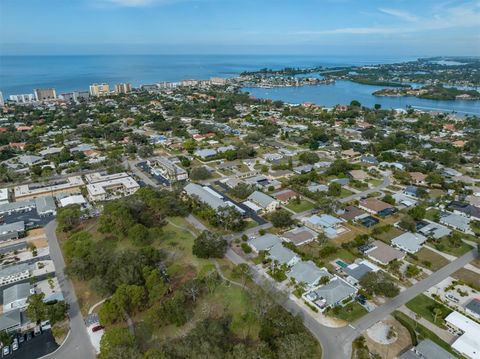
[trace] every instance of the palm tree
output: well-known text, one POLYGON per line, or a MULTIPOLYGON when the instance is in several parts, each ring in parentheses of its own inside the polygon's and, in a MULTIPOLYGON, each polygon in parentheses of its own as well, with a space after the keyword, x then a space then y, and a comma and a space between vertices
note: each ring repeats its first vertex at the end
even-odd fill
POLYGON ((435 324, 437 319, 442 313, 442 309, 438 307, 437 307, 433 309, 434 317, 434 322, 435 324))

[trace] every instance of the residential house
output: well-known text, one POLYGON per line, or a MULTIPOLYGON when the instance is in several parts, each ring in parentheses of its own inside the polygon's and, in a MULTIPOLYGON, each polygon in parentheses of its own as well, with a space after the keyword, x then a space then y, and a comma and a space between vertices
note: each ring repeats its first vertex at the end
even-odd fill
POLYGON ((360 281, 367 273, 372 272, 376 272, 381 269, 372 263, 367 260, 362 260, 357 263, 353 263, 342 269, 346 276, 346 281, 352 285, 357 286, 360 281))
POLYGON ((265 234, 256 238, 253 238, 248 241, 248 243, 250 246, 255 252, 266 251, 268 250, 277 244, 281 244, 282 243, 282 239, 276 235, 268 233, 265 234))
POLYGON ((300 259, 295 252, 285 247, 284 247, 282 243, 278 243, 269 249, 268 257, 273 261, 271 262, 277 263, 280 265, 285 265, 290 267, 297 263, 300 259))
POLYGON ((283 204, 287 204, 290 200, 299 196, 300 195, 296 192, 290 189, 285 189, 283 190, 282 190, 273 194, 274 198, 278 200, 279 202, 283 204))
POLYGON ((334 276, 328 283, 318 288, 304 294, 304 298, 316 305, 322 312, 328 308, 331 308, 337 306, 344 306, 354 297, 357 292, 357 289, 344 280, 337 276, 334 276))
POLYGON ((303 218, 303 222, 304 222, 306 226, 316 231, 325 233, 326 237, 333 238, 342 234, 348 230, 340 224, 344 222, 343 220, 327 214, 322 214, 321 216, 315 215, 309 217, 303 218))
POLYGON ((447 205, 447 209, 448 209, 454 213, 457 214, 463 215, 474 220, 476 220, 480 221, 480 207, 457 201, 452 201, 447 205))
POLYGON ((410 177, 413 183, 421 185, 425 185, 426 183, 426 181, 427 175, 420 172, 409 172, 410 177))
POLYGON ((316 232, 305 226, 297 227, 293 229, 282 234, 282 237, 287 241, 299 246, 309 243, 315 240, 319 236, 316 232))
POLYGON ((420 342, 416 346, 400 355, 398 359, 451 359, 455 359, 456 357, 429 339, 425 339, 420 342))
POLYGON ((480 320, 480 298, 473 298, 465 307, 465 311, 470 315, 480 320))
POLYGON ((472 320, 456 311, 454 311, 445 318, 446 325, 457 333, 461 333, 460 335, 451 346, 455 351, 468 358, 475 359, 480 358, 480 325, 472 320))
POLYGON ((359 203, 359 208, 360 208, 370 213, 378 215, 383 217, 390 214, 394 212, 394 207, 391 205, 375 198, 368 198, 361 200, 359 203))
POLYGON ((326 268, 319 268, 311 261, 300 261, 293 265, 287 275, 289 277, 294 279, 296 283, 302 283, 306 285, 307 289, 311 289, 318 285, 319 281, 324 277, 331 278, 332 276, 326 268))
POLYGON ((417 231, 427 237, 430 237, 435 239, 439 239, 450 234, 451 230, 445 226, 441 225, 441 224, 425 220, 422 222, 426 223, 426 225, 421 227, 422 228, 417 228, 417 231))
POLYGON ((398 248, 412 254, 418 252, 427 239, 426 237, 419 233, 406 232, 392 239, 391 243, 398 248))
POLYGON ((252 202, 258 206, 261 207, 264 212, 268 213, 276 210, 279 205, 279 202, 270 196, 259 191, 254 191, 248 198, 249 201, 252 202))
POLYGON ((383 265, 387 265, 391 262, 395 260, 400 260, 405 257, 405 253, 398 250, 388 245, 381 241, 377 240, 372 243, 363 247, 364 248, 359 248, 368 258, 374 261, 383 265))
POLYGON ((452 213, 450 214, 446 214, 445 216, 441 216, 440 221, 440 223, 458 230, 467 233, 471 233, 470 222, 470 218, 466 217, 462 215, 452 213))
POLYGON ((345 206, 344 213, 340 215, 340 219, 341 218, 346 221, 354 221, 366 216, 366 212, 354 206, 350 205, 346 207, 345 206))
POLYGON ((371 177, 370 176, 370 175, 363 170, 352 170, 348 172, 348 173, 351 178, 358 181, 363 181, 371 177))
POLYGON ((414 197, 415 198, 419 198, 421 190, 417 187, 412 185, 408 186, 407 185, 403 192, 406 196, 414 197))

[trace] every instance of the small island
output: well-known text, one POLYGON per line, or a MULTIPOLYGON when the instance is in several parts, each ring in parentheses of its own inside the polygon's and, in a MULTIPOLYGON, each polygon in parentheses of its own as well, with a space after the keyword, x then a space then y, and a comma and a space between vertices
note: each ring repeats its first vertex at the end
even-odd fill
POLYGON ((406 88, 387 88, 376 91, 372 94, 375 96, 400 97, 412 96, 423 99, 442 100, 480 100, 480 92, 473 90, 463 90, 455 88, 449 88, 441 86, 425 86, 420 88, 414 89, 410 87, 406 88))

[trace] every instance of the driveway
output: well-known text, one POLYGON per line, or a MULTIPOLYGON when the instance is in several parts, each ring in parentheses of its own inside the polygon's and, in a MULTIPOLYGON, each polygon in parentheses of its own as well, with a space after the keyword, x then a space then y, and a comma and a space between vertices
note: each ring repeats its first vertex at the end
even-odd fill
POLYGON ((72 283, 65 275, 65 264, 56 235, 56 231, 57 225, 56 221, 51 221, 45 228, 45 232, 47 237, 50 249, 50 255, 55 265, 57 278, 63 293, 65 300, 69 305, 70 329, 70 333, 64 343, 55 353, 45 356, 48 359, 94 359, 96 356, 88 336, 83 318, 72 283))

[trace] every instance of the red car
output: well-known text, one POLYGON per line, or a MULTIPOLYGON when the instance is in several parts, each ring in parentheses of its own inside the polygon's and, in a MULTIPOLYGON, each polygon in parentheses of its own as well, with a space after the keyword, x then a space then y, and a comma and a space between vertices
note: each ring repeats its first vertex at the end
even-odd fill
POLYGON ((92 328, 92 332, 96 332, 105 328, 101 325, 98 325, 92 328))

